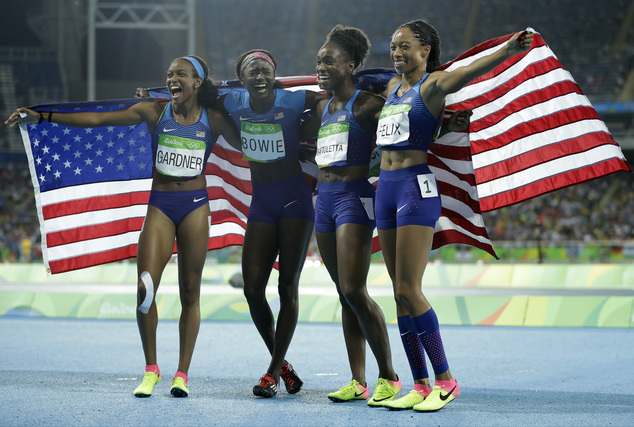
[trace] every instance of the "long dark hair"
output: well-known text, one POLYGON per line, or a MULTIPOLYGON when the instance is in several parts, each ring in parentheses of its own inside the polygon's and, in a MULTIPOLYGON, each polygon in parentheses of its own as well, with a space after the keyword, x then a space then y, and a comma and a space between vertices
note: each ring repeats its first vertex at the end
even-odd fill
POLYGON ((364 63, 367 56, 370 50, 371 44, 369 39, 363 31, 354 27, 348 27, 338 24, 330 32, 326 38, 326 43, 331 42, 335 43, 344 49, 355 63, 355 70, 364 63))
POLYGON ((441 49, 440 48, 440 38, 438 32, 433 26, 422 20, 414 20, 403 24, 398 28, 400 29, 404 27, 410 29, 419 40, 423 46, 429 45, 431 49, 428 58, 426 66, 426 71, 430 73, 436 70, 441 65, 440 58, 441 49))

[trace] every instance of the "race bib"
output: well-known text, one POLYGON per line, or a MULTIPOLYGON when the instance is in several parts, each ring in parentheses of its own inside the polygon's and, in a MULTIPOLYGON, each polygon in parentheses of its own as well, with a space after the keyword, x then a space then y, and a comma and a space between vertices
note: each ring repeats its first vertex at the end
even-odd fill
POLYGON ((376 142, 378 146, 406 145, 410 135, 409 128, 409 119, 408 112, 411 110, 412 106, 408 104, 400 104, 396 105, 390 105, 384 106, 380 116, 376 133, 377 137, 376 142))
POLYGON ((437 185, 435 177, 432 172, 432 174, 428 174, 418 175, 417 177, 422 198, 430 198, 438 196, 438 192, 437 185))
POLYGON ((369 167, 369 171, 367 175, 368 178, 373 177, 378 177, 380 173, 381 157, 382 151, 380 147, 375 147, 371 154, 369 167))
POLYGON ((349 123, 334 123, 320 128, 318 135, 316 156, 315 160, 319 168, 336 165, 345 165, 347 158, 349 130, 349 123))
POLYGON ((370 220, 375 220, 374 204, 373 199, 369 197, 370 198, 367 198, 361 197, 360 200, 370 220))
POLYGON ((253 123, 241 121, 241 140, 244 159, 249 161, 264 162, 271 162, 285 157, 285 148, 283 132, 281 124, 257 123, 253 123))
POLYGON ((161 135, 159 138, 155 162, 155 169, 159 172, 165 175, 179 177, 193 177, 201 174, 206 161, 205 157, 206 142, 170 135, 161 135))

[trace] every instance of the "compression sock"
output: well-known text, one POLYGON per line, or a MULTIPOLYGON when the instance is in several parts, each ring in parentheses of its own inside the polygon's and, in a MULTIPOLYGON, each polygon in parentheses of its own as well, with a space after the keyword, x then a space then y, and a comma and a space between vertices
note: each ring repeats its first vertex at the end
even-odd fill
POLYGON ((432 307, 428 311, 421 315, 412 319, 424 348, 430 360, 435 374, 439 375, 447 371, 449 368, 440 333, 438 319, 432 307))
POLYGON ((410 315, 397 317, 397 320, 403 346, 405 350, 414 380, 428 378, 428 373, 426 365, 425 354, 424 348, 417 334, 415 326, 410 315))

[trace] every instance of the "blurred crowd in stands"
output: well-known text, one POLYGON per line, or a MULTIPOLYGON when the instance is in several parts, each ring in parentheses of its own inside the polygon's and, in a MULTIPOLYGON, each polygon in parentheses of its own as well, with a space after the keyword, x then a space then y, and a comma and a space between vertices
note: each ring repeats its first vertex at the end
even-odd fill
POLYGON ((511 206, 483 214, 484 221, 492 241, 537 241, 552 242, 581 241, 585 242, 634 240, 634 175, 626 173, 618 173, 613 175, 590 181, 573 186, 511 206))
POLYGON ((29 262, 33 259, 41 258, 40 235, 32 184, 27 163, 18 163, 8 162, 0 166, 0 262, 29 262))

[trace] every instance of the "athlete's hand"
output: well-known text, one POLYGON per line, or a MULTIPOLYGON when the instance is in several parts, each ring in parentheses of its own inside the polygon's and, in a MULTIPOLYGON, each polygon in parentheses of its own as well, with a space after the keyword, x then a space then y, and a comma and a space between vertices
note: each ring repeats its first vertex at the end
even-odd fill
POLYGON ((507 43, 505 48, 508 55, 511 56, 516 54, 530 49, 533 39, 533 30, 529 28, 527 30, 520 32, 514 34, 507 43))
POLYGON ((135 98, 149 98, 150 96, 148 91, 144 88, 137 88, 135 94, 135 98))
POLYGON ((9 126, 13 126, 17 124, 36 123, 40 120, 40 113, 26 108, 21 107, 11 114, 11 116, 3 123, 9 126))
POLYGON ((460 110, 452 112, 452 113, 447 124, 447 131, 452 132, 458 132, 466 130, 469 126, 470 122, 470 117, 473 113, 471 108, 467 110, 460 110))

